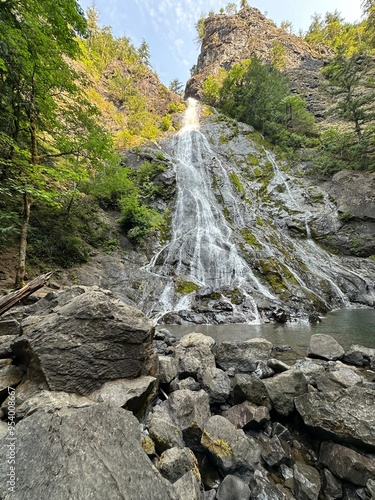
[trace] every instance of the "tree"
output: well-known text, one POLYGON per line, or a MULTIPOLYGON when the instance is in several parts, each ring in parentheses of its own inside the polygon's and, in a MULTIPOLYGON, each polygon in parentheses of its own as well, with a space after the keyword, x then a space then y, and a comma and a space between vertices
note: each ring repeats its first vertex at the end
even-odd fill
POLYGON ((169 90, 170 90, 175 93, 181 95, 183 92, 183 85, 177 78, 173 80, 172 80, 169 85, 169 90))
POLYGON ((149 47, 147 43, 143 38, 140 46, 138 50, 138 53, 140 57, 142 63, 146 65, 146 66, 150 66, 150 51, 149 47))
POLYGON ((228 16, 229 15, 235 15, 237 12, 237 7, 236 3, 232 2, 226 5, 225 10, 228 16))
POLYGON ((18 2, 2 4, 0 10, 0 80, 2 88, 0 99, 0 142, 6 146, 0 150, 0 189, 3 195, 2 203, 12 199, 12 205, 20 214, 21 219, 19 260, 17 268, 16 285, 21 286, 24 281, 29 220, 33 202, 58 204, 65 191, 89 175, 88 166, 107 162, 110 156, 111 148, 110 141, 97 124, 96 111, 87 100, 77 74, 68 61, 79 53, 77 35, 86 36, 86 20, 76 0, 43 0, 18 0, 18 2))
POLYGON ((363 0, 362 6, 364 13, 367 17, 365 21, 365 34, 369 45, 371 49, 375 49, 375 0, 363 0))
POLYGON ((280 25, 280 28, 287 32, 287 33, 292 34, 293 32, 293 24, 289 21, 282 21, 280 25))
POLYGON ((197 45, 200 45, 205 35, 205 22, 207 15, 203 13, 202 13, 200 17, 195 24, 196 34, 196 36, 195 41, 197 45))

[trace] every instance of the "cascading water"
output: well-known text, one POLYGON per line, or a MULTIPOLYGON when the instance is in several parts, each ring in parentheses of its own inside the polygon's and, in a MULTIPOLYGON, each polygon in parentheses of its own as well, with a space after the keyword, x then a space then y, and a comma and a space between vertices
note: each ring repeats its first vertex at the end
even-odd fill
MULTIPOLYGON (((210 287, 216 290, 222 287, 245 287, 248 283, 266 297, 274 298, 267 288, 262 285, 249 266, 238 253, 233 237, 232 230, 216 198, 212 188, 213 177, 212 173, 213 167, 221 185, 220 190, 231 219, 241 225, 242 219, 235 195, 226 171, 210 146, 206 138, 199 130, 199 106, 196 100, 189 98, 182 130, 176 135, 174 148, 177 195, 176 206, 172 221, 172 240, 153 259, 147 269, 162 276, 185 276, 201 287, 210 287)), ((181 304, 171 304, 171 284, 168 284, 161 300, 165 300, 166 309, 179 309, 181 304)), ((259 315, 255 303, 248 294, 247 297, 252 306, 246 319, 250 321, 259 322, 259 315)), ((185 298, 183 305, 187 306, 185 298)))

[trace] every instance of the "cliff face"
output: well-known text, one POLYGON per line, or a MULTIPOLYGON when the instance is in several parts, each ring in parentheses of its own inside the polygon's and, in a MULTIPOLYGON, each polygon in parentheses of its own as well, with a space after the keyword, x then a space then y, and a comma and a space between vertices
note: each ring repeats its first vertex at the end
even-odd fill
POLYGON ((322 116, 325 105, 319 92, 318 88, 322 79, 320 72, 325 60, 330 57, 330 50, 326 47, 322 46, 319 53, 311 48, 304 40, 277 27, 272 21, 268 19, 257 9, 247 6, 236 14, 231 16, 220 14, 208 17, 205 22, 205 33, 194 75, 187 81, 186 96, 201 98, 202 92, 202 84, 208 75, 217 73, 222 67, 228 70, 235 64, 256 54, 263 61, 272 61, 278 50, 283 68, 290 76, 293 90, 305 98, 311 111, 318 117, 322 116))

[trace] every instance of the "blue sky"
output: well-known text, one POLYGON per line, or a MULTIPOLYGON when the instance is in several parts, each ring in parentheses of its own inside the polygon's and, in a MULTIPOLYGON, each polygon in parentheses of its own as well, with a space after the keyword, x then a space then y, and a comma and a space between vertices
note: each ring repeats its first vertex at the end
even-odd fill
MULTIPOLYGON (((148 44, 150 49, 152 67, 164 84, 168 86, 171 81, 176 78, 184 84, 190 76, 190 68, 196 63, 199 52, 199 48, 195 42, 196 35, 195 24, 202 14, 211 11, 217 12, 230 2, 218 0, 96 0, 95 5, 100 14, 101 25, 107 25, 111 26, 115 35, 120 36, 124 35, 130 37, 134 45, 138 47, 144 38, 148 44)), ((311 17, 314 13, 324 14, 328 12, 333 12, 337 9, 348 22, 360 21, 361 15, 361 0, 301 0, 254 0, 248 0, 249 5, 258 9, 278 25, 285 20, 290 21, 296 33, 301 29, 305 32, 310 25, 311 17)), ((93 4, 92 0, 78 0, 84 10, 93 4)), ((235 4, 240 5, 240 0, 236 0, 235 4)))

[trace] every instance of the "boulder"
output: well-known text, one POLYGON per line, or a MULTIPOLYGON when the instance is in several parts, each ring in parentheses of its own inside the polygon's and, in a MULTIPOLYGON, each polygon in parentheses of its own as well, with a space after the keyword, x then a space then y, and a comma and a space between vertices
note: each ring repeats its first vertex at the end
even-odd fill
MULTIPOLYGON (((172 485, 163 478, 142 450, 140 443, 141 434, 138 422, 133 415, 125 410, 103 404, 78 409, 66 408, 51 413, 37 412, 16 424, 17 444, 17 485, 11 498, 16 500, 53 498, 55 500, 73 498, 99 498, 137 500, 141 498, 149 498, 152 490, 154 498, 179 498, 175 493, 172 485)), ((6 479, 10 469, 6 459, 7 449, 3 440, 0 450, 0 498, 10 498, 9 486, 6 479)))
POLYGON ((173 357, 169 356, 159 355, 159 379, 160 383, 169 383, 175 378, 176 378, 178 373, 176 361, 173 357))
POLYGON ((295 405, 298 412, 307 426, 319 434, 340 442, 357 445, 370 450, 375 451, 375 391, 362 387, 355 386, 349 388, 326 393, 314 392, 306 394, 295 398, 295 405))
POLYGON ((249 500, 251 495, 250 489, 247 483, 240 478, 236 476, 229 474, 223 480, 218 489, 216 496, 216 500, 229 500, 227 499, 236 500, 249 500))
MULTIPOLYGON (((202 500, 202 494, 200 482, 191 470, 190 470, 174 483, 174 490, 178 499, 179 500, 202 500)), ((165 496, 160 498, 163 499, 168 497, 165 496)), ((146 497, 138 497, 141 498, 148 498, 146 497)))
POLYGON ((375 459, 367 457, 349 448, 333 443, 327 442, 323 442, 320 447, 319 460, 325 466, 334 474, 343 480, 349 481, 360 486, 365 486, 369 479, 375 480, 375 459))
POLYGON ((13 355, 13 352, 11 347, 14 342, 18 337, 18 335, 4 335, 0 336, 0 359, 9 358, 13 355))
POLYGON ((294 494, 298 500, 318 500, 319 495, 321 487, 321 482, 319 473, 317 469, 302 462, 297 462, 294 466, 294 494))
POLYGON ((343 495, 342 484, 340 480, 328 469, 323 469, 323 475, 322 490, 327 499, 333 499, 331 500, 341 499, 343 495))
POLYGON ((347 350, 343 359, 344 362, 358 366, 363 366, 370 365, 371 369, 375 369, 375 349, 359 345, 351 345, 349 349, 347 350))
POLYGON ((201 388, 200 384, 192 377, 188 377, 181 380, 177 378, 172 381, 169 387, 172 391, 181 390, 185 389, 193 391, 199 391, 201 388))
POLYGON ((20 368, 12 364, 8 364, 0 367, 0 399, 1 401, 8 397, 8 388, 15 388, 21 381, 23 376, 23 372, 20 368))
POLYGON ((322 374, 317 378, 316 382, 316 386, 320 392, 325 392, 332 391, 357 385, 362 385, 364 380, 362 376, 358 373, 356 368, 347 366, 339 362, 333 363, 333 366, 329 366, 329 371, 322 374))
POLYGON ((204 367, 198 374, 198 379, 202 387, 208 394, 212 403, 222 403, 226 401, 231 391, 231 387, 230 380, 227 374, 222 370, 218 368, 209 366, 210 367, 204 367))
POLYGON ((257 367, 257 361, 269 359, 272 351, 272 344, 263 338, 256 338, 245 341, 232 342, 226 341, 217 345, 214 349, 217 365, 221 368, 225 370, 232 368, 240 372, 253 372, 257 367))
POLYGON ((208 395, 204 390, 197 391, 183 390, 179 390, 172 393, 169 398, 163 405, 169 413, 174 423, 182 432, 184 440, 187 446, 193 449, 200 449, 200 441, 204 427, 211 414, 208 395))
POLYGON ((287 446, 283 446, 278 436, 276 434, 270 438, 264 434, 260 434, 260 441, 262 444, 262 450, 261 455, 264 461, 268 466, 273 467, 280 465, 282 462, 286 462, 290 457, 290 450, 287 446))
POLYGON ((168 449, 173 447, 184 448, 185 446, 181 430, 175 425, 166 409, 159 406, 148 416, 148 424, 149 434, 152 440, 154 441, 156 450, 161 453, 168 449))
POLYGON ((269 409, 271 409, 271 403, 264 381, 260 379, 252 374, 247 374, 237 373, 233 382, 233 397, 235 403, 242 403, 246 400, 259 406, 264 406, 269 409))
POLYGON ((105 382, 121 378, 133 378, 148 374, 152 345, 153 325, 141 311, 129 306, 117 298, 110 292, 102 290, 97 287, 78 287, 77 296, 70 290, 57 296, 55 307, 43 316, 32 316, 23 322, 24 335, 18 338, 13 344, 12 348, 19 360, 29 362, 33 359, 43 375, 50 390, 61 390, 85 395, 97 389, 105 382))
POLYGON ((59 409, 66 408, 78 408, 90 406, 96 404, 92 399, 72 393, 68 393, 61 391, 51 391, 43 390, 34 394, 25 400, 20 404, 15 406, 15 411, 17 419, 22 419, 40 410, 43 411, 48 412, 59 409))
POLYGON ((288 416, 294 409, 294 398, 307 392, 307 383, 305 377, 301 371, 294 369, 276 375, 269 379, 265 379, 264 382, 273 408, 281 415, 288 416))
POLYGON ((199 474, 197 465, 197 461, 192 451, 188 448, 179 448, 175 447, 164 451, 156 465, 162 476, 169 480, 170 482, 174 483, 189 471, 194 469, 199 474))
POLYGON ((222 412, 222 416, 226 417, 237 429, 241 428, 248 429, 257 430, 264 426, 266 422, 270 420, 269 410, 264 406, 258 406, 253 404, 248 401, 246 401, 240 404, 235 405, 228 410, 222 412))
POLYGON ((264 500, 268 499, 277 500, 285 500, 287 497, 281 492, 277 488, 268 478, 266 471, 256 470, 250 482, 251 494, 251 499, 258 500, 264 500))
POLYGON ((147 408, 147 404, 155 393, 157 386, 157 378, 150 376, 145 376, 134 379, 119 379, 107 382, 101 387, 87 396, 97 402, 103 402, 126 409, 133 412, 136 416, 144 414, 147 408))
POLYGON ((344 356, 345 352, 341 345, 330 335, 319 334, 315 334, 311 336, 309 346, 307 351, 307 355, 312 358, 319 358, 327 360, 336 360, 340 359, 344 356))
POLYGON ((186 376, 191 375, 196 376, 199 370, 205 367, 215 367, 215 358, 212 352, 212 348, 215 342, 212 338, 199 333, 192 333, 183 337, 178 345, 176 346, 174 354, 177 364, 178 373, 186 376))
POLYGON ((259 462, 261 448, 260 444, 251 437, 247 436, 242 430, 238 429, 226 419, 216 414, 209 419, 204 429, 201 443, 216 464, 223 475, 232 474, 239 476, 246 481, 249 481, 255 468, 259 462))

